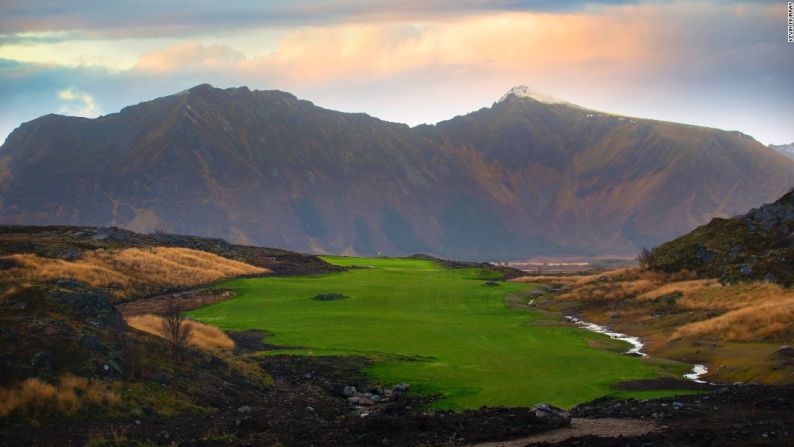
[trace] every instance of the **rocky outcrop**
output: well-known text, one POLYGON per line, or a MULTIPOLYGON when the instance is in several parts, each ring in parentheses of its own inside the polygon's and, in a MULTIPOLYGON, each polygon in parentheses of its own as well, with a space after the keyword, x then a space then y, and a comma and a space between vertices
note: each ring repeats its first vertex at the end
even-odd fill
POLYGON ((719 278, 726 284, 749 280, 761 280, 779 283, 787 286, 794 284, 794 189, 775 202, 751 210, 746 214, 730 219, 716 219, 686 235, 661 245, 642 259, 648 268, 669 272, 684 270, 694 271, 703 276, 719 278))

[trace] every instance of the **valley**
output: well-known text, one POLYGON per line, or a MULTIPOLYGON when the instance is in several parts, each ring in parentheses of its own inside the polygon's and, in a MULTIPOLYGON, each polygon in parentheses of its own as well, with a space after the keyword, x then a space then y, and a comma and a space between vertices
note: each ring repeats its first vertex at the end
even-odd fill
MULTIPOLYGON (((272 249, 230 244, 222 240, 163 234, 143 235, 111 227, 0 227, 0 336, 3 340, 0 421, 0 445, 89 445, 93 446, 210 445, 456 445, 524 439, 550 439, 557 445, 591 441, 598 446, 624 434, 637 444, 699 446, 706 439, 721 439, 721 445, 742 446, 764 433, 771 445, 785 445, 794 397, 786 383, 792 372, 787 351, 767 351, 786 339, 790 325, 767 325, 763 331, 723 345, 709 334, 670 343, 663 335, 710 318, 722 318, 715 310, 738 302, 712 294, 702 311, 676 310, 664 294, 687 284, 680 301, 705 298, 686 293, 717 290, 708 279, 693 279, 694 273, 663 274, 636 267, 592 274, 531 276, 509 267, 417 256, 406 258, 317 257, 272 249), (570 312, 641 338, 648 357, 625 355, 631 344, 580 328, 564 319, 570 312), (186 345, 176 348, 163 322, 173 317, 172 308, 184 309, 191 332, 186 345), (708 364, 707 384, 683 379, 695 362, 708 364), (653 297, 634 302, 636 292, 653 297), (738 378, 754 384, 724 384, 738 378), (666 317, 648 320, 663 309, 666 317)), ((750 282, 724 288, 752 292, 760 286, 750 282)), ((759 308, 782 303, 772 296, 759 308)), ((739 315, 762 315, 745 306, 739 315)))
POLYGON ((266 342, 282 348, 269 354, 354 355, 369 357, 377 362, 366 371, 384 384, 408 383, 418 393, 441 396, 431 407, 459 410, 491 406, 531 406, 544 401, 565 408, 615 392, 612 386, 618 382, 656 378, 661 373, 677 378, 689 365, 658 360, 647 361, 619 354, 627 350, 625 344, 575 328, 556 315, 529 310, 526 305, 532 286, 501 281, 500 275, 484 269, 446 269, 430 261, 409 259, 323 257, 327 262, 352 268, 344 273, 306 277, 241 279, 223 282, 218 286, 238 293, 236 298, 192 311, 189 315, 195 319, 233 331, 258 329, 270 334, 266 342), (341 299, 323 301, 311 298, 334 293, 341 299))
POLYGON ((793 2, 735 0, 431 1, 397 2, 381 0, 191 1, 0 0, 0 447, 794 447, 794 142, 794 61, 783 30, 788 13, 790 42, 793 2))

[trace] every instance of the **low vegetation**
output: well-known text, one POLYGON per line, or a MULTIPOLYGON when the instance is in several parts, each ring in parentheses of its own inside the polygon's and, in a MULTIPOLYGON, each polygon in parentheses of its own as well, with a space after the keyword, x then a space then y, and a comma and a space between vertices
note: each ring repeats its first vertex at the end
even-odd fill
POLYGON ((0 388, 0 418, 38 418, 55 415, 71 416, 76 414, 82 409, 93 407, 111 407, 120 405, 121 399, 116 386, 97 380, 69 375, 64 375, 54 385, 37 378, 28 378, 17 385, 9 388, 0 388))
POLYGON ((716 218, 688 234, 674 240, 666 242, 653 250, 644 252, 639 259, 646 269, 669 273, 687 270, 697 273, 701 277, 719 278, 723 283, 734 283, 760 280, 790 286, 794 285, 794 189, 775 202, 752 210, 744 215, 728 219, 716 218))
POLYGON ((236 290, 238 297, 189 312, 190 317, 231 330, 263 329, 273 334, 267 343, 294 348, 277 352, 308 355, 353 354, 376 359, 376 364, 367 370, 384 384, 409 382, 414 390, 424 393, 440 393, 444 397, 434 405, 441 408, 459 409, 501 405, 512 406, 549 402, 566 407, 613 392, 611 385, 622 380, 654 378, 660 374, 658 369, 640 359, 619 355, 628 345, 567 325, 557 316, 533 311, 526 306, 531 288, 526 284, 498 281, 500 274, 486 269, 467 268, 449 269, 429 260, 407 259, 326 257, 328 261, 339 265, 369 267, 323 276, 249 278, 225 281, 217 286, 236 290), (349 297, 345 299, 318 302, 309 298, 330 292, 349 297), (488 282, 497 282, 498 287, 483 287, 488 282), (597 344, 609 350, 594 349, 592 344, 597 344))
POLYGON ((767 282, 743 282, 736 284, 727 284, 713 278, 696 279, 698 274, 689 270, 670 273, 634 268, 587 276, 529 276, 515 280, 521 282, 539 282, 556 291, 537 300, 537 305, 547 309, 578 314, 588 320, 609 326, 630 334, 643 336, 647 342, 647 348, 654 355, 691 362, 700 361, 719 365, 725 355, 749 355, 756 367, 751 375, 737 367, 711 371, 710 379, 715 380, 747 380, 780 383, 794 382, 794 371, 788 361, 771 354, 781 345, 789 343, 794 337, 794 289, 767 282), (781 368, 792 370, 787 374, 780 374, 781 368))
MULTIPOLYGON (((190 328, 190 335, 185 342, 190 346, 209 351, 226 350, 233 350, 235 346, 234 341, 223 331, 215 327, 192 320, 185 320, 183 324, 190 328)), ((164 317, 153 315, 138 315, 126 318, 127 324, 136 329, 155 335, 159 337, 166 338, 165 321, 164 317)))
POLYGON ((124 296, 135 292, 135 286, 192 286, 209 283, 234 276, 255 275, 269 273, 268 269, 257 267, 210 253, 186 248, 164 247, 152 248, 129 248, 117 250, 102 249, 85 252, 77 260, 69 260, 42 257, 35 254, 16 254, 0 257, 0 262, 5 262, 9 267, 0 271, 0 282, 19 283, 34 281, 45 281, 59 279, 72 279, 82 281, 93 287, 114 288, 116 296, 124 296))

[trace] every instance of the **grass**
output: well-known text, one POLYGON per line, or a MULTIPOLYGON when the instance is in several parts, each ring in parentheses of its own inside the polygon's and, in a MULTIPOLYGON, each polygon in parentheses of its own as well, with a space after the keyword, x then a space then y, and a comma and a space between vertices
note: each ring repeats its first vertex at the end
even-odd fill
MULTIPOLYGON (((235 348, 235 342, 225 333, 216 327, 208 325, 195 321, 188 320, 184 322, 191 327, 191 335, 188 341, 188 345, 201 349, 209 351, 224 350, 231 350, 235 348)), ((126 321, 128 325, 134 328, 160 337, 164 337, 164 318, 154 315, 147 314, 127 317, 126 321)))
POLYGON ((133 292, 136 285, 172 286, 192 286, 214 282, 228 277, 269 273, 268 269, 261 268, 206 252, 184 248, 165 247, 131 248, 119 250, 107 250, 103 249, 86 252, 78 259, 73 261, 41 257, 34 254, 14 254, 0 258, 11 263, 16 267, 0 271, 0 282, 18 283, 28 281, 43 281, 66 278, 83 281, 94 287, 114 287, 121 288, 125 291, 133 292))
POLYGON ((776 384, 794 383, 793 366, 774 352, 782 344, 790 344, 794 333, 794 288, 759 281, 734 284, 721 284, 717 279, 695 279, 691 271, 664 273, 633 268, 592 276, 543 277, 533 276, 518 278, 517 282, 535 281, 550 284, 561 284, 566 287, 560 293, 544 296, 541 307, 551 310, 564 310, 586 316, 588 320, 611 326, 622 332, 645 337, 647 351, 652 355, 689 362, 708 363, 710 372, 705 379, 711 381, 754 381, 776 384))
POLYGON ((506 297, 518 298, 533 286, 525 284, 500 282, 498 286, 486 287, 484 283, 499 276, 490 271, 475 269, 445 269, 430 261, 402 259, 327 257, 327 261, 340 265, 365 267, 323 276, 250 278, 224 281, 218 286, 237 290, 239 297, 190 312, 193 318, 230 330, 262 329, 274 334, 268 343, 296 347, 292 352, 308 355, 362 354, 379 360, 368 371, 383 383, 409 382, 418 392, 444 394, 435 407, 451 409, 477 408, 483 405, 523 406, 544 402, 566 407, 611 393, 615 382, 658 377, 659 369, 638 359, 591 347, 593 339, 607 345, 617 343, 605 337, 562 324, 540 324, 544 314, 506 305, 506 297), (348 299, 332 301, 313 301, 314 295, 341 293, 348 299))
POLYGON ((120 402, 120 397, 116 392, 108 388, 107 384, 97 380, 69 375, 61 376, 57 384, 51 384, 36 378, 28 378, 14 387, 8 388, 0 388, 0 419, 16 416, 31 417, 38 417, 55 414, 60 414, 70 416, 76 414, 81 408, 117 406, 120 402))

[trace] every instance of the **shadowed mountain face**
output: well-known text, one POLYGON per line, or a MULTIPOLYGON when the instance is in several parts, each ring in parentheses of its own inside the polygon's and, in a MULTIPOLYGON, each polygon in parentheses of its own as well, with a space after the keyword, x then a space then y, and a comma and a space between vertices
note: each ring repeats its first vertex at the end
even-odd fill
POLYGON ((0 219, 1 223, 113 225, 144 232, 158 230, 226 238, 234 242, 283 247, 295 250, 368 255, 379 251, 394 255, 421 252, 456 258, 513 258, 536 254, 570 253, 628 254, 681 234, 717 216, 732 215, 784 193, 794 182, 794 162, 739 133, 603 114, 516 90, 489 108, 431 126, 408 127, 363 115, 329 111, 280 91, 221 90, 203 84, 182 93, 125 108, 121 112, 94 119, 48 115, 24 124, 10 135, 0 150, 0 219))

